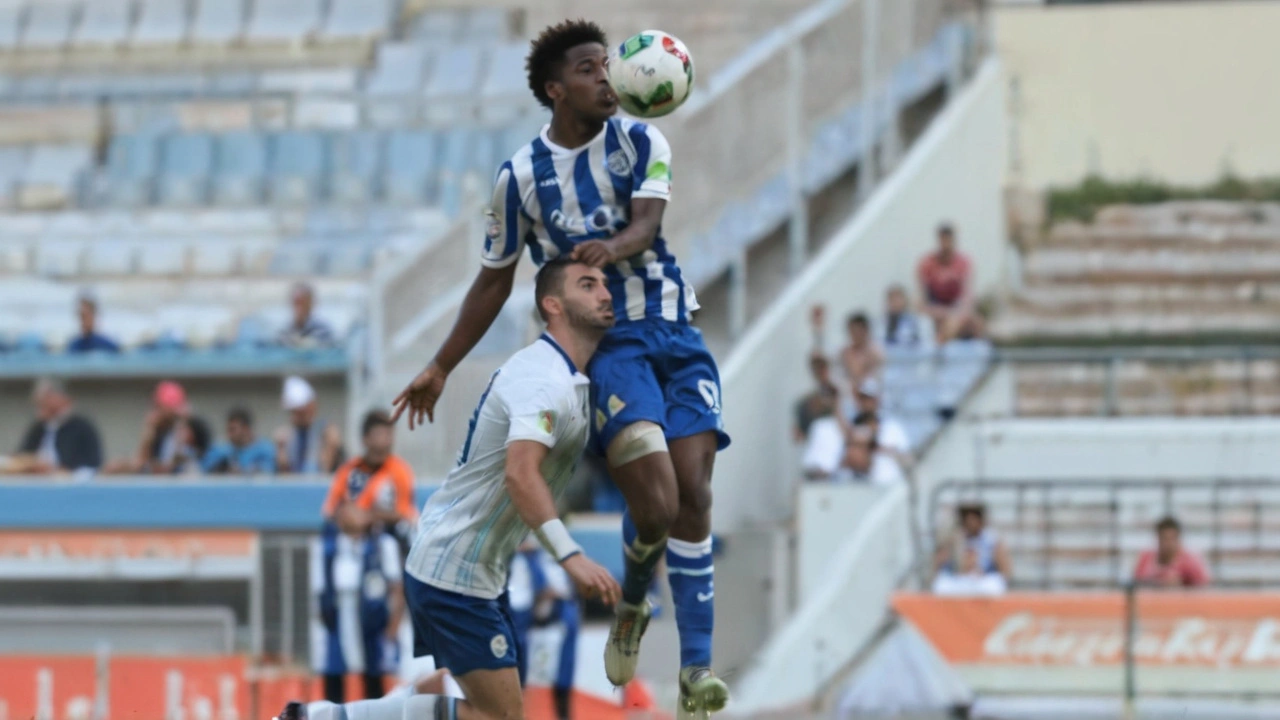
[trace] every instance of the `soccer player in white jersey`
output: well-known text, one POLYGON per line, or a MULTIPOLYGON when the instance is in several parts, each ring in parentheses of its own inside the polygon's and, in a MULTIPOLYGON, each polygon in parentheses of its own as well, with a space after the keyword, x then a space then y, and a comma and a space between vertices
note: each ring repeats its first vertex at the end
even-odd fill
POLYGON ((645 596, 664 549, 668 563, 681 649, 679 717, 702 717, 725 707, 729 690, 710 669, 714 595, 710 511, 710 483, 715 454, 730 443, 722 424, 718 370, 690 316, 699 307, 693 289, 685 281, 659 230, 671 189, 671 150, 664 136, 653 126, 614 116, 618 101, 607 80, 607 39, 597 24, 584 21, 568 21, 546 29, 533 43, 526 63, 531 91, 552 112, 551 123, 498 170, 482 257, 483 267, 467 295, 456 324, 433 360, 397 399, 397 413, 410 408, 410 427, 431 416, 449 373, 482 338, 510 294, 517 261, 525 247, 536 264, 568 256, 605 270, 618 324, 604 339, 588 370, 592 382, 594 442, 629 505, 623 521, 626 573, 605 658, 607 676, 617 686, 633 678, 641 640, 652 611, 645 596))
POLYGON ((530 529, 585 595, 616 603, 621 589, 608 571, 583 555, 557 516, 556 501, 572 476, 590 435, 589 379, 578 369, 587 365, 603 335, 615 324, 612 300, 601 270, 567 258, 542 266, 536 281, 536 305, 548 329, 539 339, 510 358, 493 375, 474 412, 455 468, 423 507, 417 536, 406 560, 405 593, 415 636, 415 655, 433 655, 436 665, 450 670, 468 699, 457 704, 456 718, 524 718, 515 631, 506 598, 509 560, 530 529))

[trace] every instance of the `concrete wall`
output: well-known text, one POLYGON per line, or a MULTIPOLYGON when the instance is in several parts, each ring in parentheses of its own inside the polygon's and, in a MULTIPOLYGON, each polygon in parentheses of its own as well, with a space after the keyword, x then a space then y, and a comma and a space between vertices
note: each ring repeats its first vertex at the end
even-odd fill
POLYGON ((1280 123, 1280 93, 1275 93, 1275 69, 1280 66, 1280 45, 1274 38, 1280 23, 1280 3, 1247 1, 1115 3, 1066 6, 1004 6, 994 9, 996 43, 1009 89, 1011 180, 1034 188, 1075 183, 1092 171, 1109 178, 1147 177, 1182 183, 1204 183, 1218 178, 1227 165, 1243 177, 1280 174, 1280 145, 1275 136, 1280 123))
POLYGON ((993 288, 1001 278, 1006 234, 1001 200, 1004 140, 1004 90, 996 61, 988 61, 971 83, 954 99, 912 149, 895 172, 748 332, 722 367, 725 426, 734 439, 731 447, 719 457, 716 470, 715 527, 725 533, 745 523, 777 521, 792 514, 795 469, 793 453, 788 452, 792 403, 808 388, 807 355, 811 340, 807 319, 810 306, 821 302, 840 314, 856 306, 879 310, 887 284, 911 281, 917 259, 933 246, 935 226, 944 219, 955 223, 962 248, 974 259, 978 284, 983 291, 993 288))

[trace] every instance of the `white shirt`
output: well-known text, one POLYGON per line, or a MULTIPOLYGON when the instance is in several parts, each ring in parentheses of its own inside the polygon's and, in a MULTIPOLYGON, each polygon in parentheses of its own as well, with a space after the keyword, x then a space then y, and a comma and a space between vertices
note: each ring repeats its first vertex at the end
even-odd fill
POLYGON ((506 450, 510 443, 522 440, 539 442, 550 449, 540 469, 553 495, 558 498, 571 479, 589 436, 589 382, 554 340, 544 334, 539 340, 513 355, 492 377, 477 406, 456 465, 440 489, 429 498, 420 517, 418 533, 406 563, 406 573, 433 587, 475 597, 494 599, 503 594, 507 581, 509 559, 529 531, 511 502, 505 486, 506 450))
POLYGON ((857 483, 868 482, 872 485, 885 486, 901 483, 905 480, 904 476, 896 460, 880 452, 873 453, 870 469, 865 473, 857 473, 847 467, 843 467, 833 476, 833 481, 839 483, 857 483))
POLYGON ((880 447, 906 453, 910 452, 910 441, 903 425, 895 419, 881 416, 879 420, 879 427, 877 435, 877 443, 880 447))

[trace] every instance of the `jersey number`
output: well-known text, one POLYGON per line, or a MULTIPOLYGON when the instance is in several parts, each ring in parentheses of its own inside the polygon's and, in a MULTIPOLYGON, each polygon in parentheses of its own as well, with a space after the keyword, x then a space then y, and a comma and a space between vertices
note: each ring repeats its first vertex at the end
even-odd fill
POLYGON ((481 411, 486 400, 500 371, 500 369, 493 373, 481 396, 470 420, 465 441, 458 458, 457 465, 460 466, 466 463, 468 459, 474 434, 476 429, 481 411))

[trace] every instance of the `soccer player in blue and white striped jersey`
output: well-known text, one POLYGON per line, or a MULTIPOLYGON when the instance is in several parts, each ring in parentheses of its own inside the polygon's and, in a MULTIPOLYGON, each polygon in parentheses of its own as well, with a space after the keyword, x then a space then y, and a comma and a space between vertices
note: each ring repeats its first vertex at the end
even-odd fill
POLYGON ((681 647, 679 718, 703 717, 724 707, 729 691, 710 669, 714 595, 710 516, 710 482, 715 453, 730 443, 722 423, 718 370, 697 329, 689 321, 699 304, 662 237, 661 222, 671 191, 671 148, 654 126, 616 117, 617 99, 607 80, 607 39, 597 24, 568 20, 545 30, 533 43, 527 63, 530 88, 537 99, 553 111, 550 125, 498 169, 482 255, 483 267, 467 295, 454 328, 430 364, 396 399, 397 413, 410 409, 410 427, 431 416, 449 373, 485 334, 511 292, 516 265, 525 247, 535 265, 566 256, 603 269, 613 298, 616 327, 605 336, 588 370, 592 386, 594 446, 607 458, 611 474, 629 504, 623 523, 627 570, 605 658, 607 675, 615 685, 624 685, 634 676, 640 641, 652 611, 645 597, 660 557, 667 557, 681 647))

